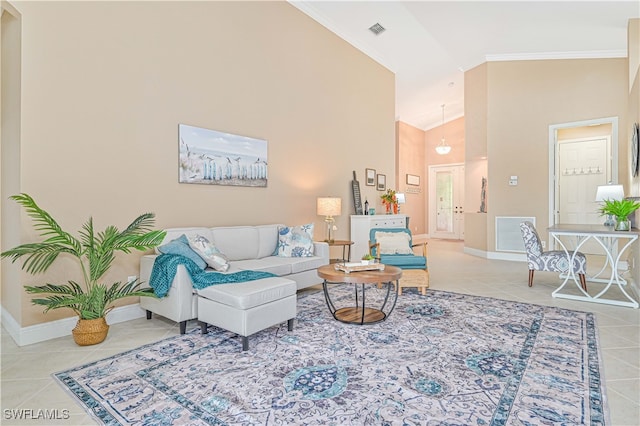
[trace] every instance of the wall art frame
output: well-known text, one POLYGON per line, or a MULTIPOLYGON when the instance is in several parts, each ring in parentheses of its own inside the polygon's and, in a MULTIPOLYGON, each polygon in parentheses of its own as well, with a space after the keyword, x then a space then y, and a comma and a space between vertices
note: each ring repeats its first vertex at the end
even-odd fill
POLYGON ((365 171, 365 182, 366 186, 376 186, 376 170, 374 169, 366 168, 365 171))
POLYGON ((419 175, 407 174, 406 177, 406 183, 409 185, 415 186, 419 186, 420 184, 420 177, 419 175))
POLYGON ((376 178, 377 186, 377 190, 380 191, 385 191, 386 189, 386 175, 382 174, 377 174, 376 178))
POLYGON ((183 124, 179 124, 179 183, 238 186, 261 187, 266 187, 268 179, 267 164, 267 141, 260 139, 196 127, 183 124))

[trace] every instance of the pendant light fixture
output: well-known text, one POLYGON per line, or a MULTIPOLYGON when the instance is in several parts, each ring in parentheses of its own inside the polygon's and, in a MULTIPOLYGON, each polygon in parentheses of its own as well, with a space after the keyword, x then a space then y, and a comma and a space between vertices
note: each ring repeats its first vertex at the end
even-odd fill
POLYGON ((449 153, 451 150, 451 146, 447 145, 445 140, 444 133, 444 112, 445 104, 441 104, 442 110, 442 133, 443 135, 440 142, 436 147, 435 149, 437 153, 441 155, 445 155, 449 153))

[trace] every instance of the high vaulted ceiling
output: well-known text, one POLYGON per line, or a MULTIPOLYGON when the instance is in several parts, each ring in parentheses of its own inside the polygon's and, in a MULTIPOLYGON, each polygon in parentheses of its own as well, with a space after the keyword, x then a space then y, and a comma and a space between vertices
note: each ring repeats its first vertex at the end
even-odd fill
POLYGON ((445 122, 464 115, 464 72, 487 61, 546 59, 627 57, 627 20, 640 17, 640 1, 454 1, 324 1, 290 0, 290 3, 396 74, 396 119, 425 130, 442 125, 442 110, 441 105, 445 104, 445 122), (386 30, 375 36, 368 28, 378 23, 386 30))

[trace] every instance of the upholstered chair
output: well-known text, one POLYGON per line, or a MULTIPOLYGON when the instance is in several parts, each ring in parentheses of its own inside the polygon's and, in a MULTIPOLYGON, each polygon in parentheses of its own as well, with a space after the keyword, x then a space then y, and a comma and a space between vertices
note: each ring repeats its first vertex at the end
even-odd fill
POLYGON ((426 290, 429 286, 429 273, 427 265, 427 242, 414 244, 410 230, 405 228, 371 228, 369 235, 369 252, 381 263, 388 265, 396 266, 403 269, 403 277, 400 281, 400 285, 398 289, 398 294, 402 295, 402 287, 415 287, 419 288, 422 294, 426 294, 426 290), (413 252, 415 247, 422 247, 421 253, 417 255, 413 252))
MULTIPOLYGON (((521 233, 523 238, 527 257, 529 272, 529 279, 528 284, 531 288, 533 284, 534 271, 548 271, 562 273, 569 273, 569 259, 566 252, 563 250, 543 251, 541 241, 533 223, 526 221, 520 224, 521 233)), ((579 277, 580 284, 583 290, 587 291, 586 282, 586 256, 580 252, 576 252, 574 257, 573 252, 569 252, 569 256, 573 256, 573 273, 579 277)))

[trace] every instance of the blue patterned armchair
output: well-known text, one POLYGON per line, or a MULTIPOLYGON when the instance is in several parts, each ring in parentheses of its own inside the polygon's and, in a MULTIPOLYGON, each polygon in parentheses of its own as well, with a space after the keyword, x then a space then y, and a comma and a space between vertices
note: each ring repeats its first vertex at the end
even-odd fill
MULTIPOLYGON (((568 273, 570 265, 567 257, 567 253, 563 250, 543 251, 541 242, 537 232, 533 224, 528 221, 520 223, 520 227, 526 251, 529 271, 529 280, 528 284, 531 288, 533 284, 534 271, 547 271, 563 273, 568 273)), ((586 256, 580 252, 576 252, 574 257, 573 266, 573 271, 579 278, 580 284, 583 290, 586 291, 586 256)), ((574 252, 569 252, 570 256, 574 252)))

